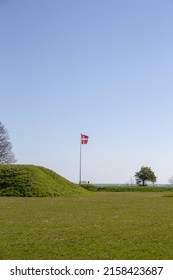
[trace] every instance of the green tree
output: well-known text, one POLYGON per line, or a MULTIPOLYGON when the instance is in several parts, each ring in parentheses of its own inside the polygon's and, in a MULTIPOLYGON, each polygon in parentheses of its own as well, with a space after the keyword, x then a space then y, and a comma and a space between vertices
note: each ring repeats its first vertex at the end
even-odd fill
POLYGON ((0 163, 3 164, 7 164, 14 163, 16 160, 14 155, 12 151, 12 145, 9 139, 8 131, 7 130, 4 125, 0 122, 0 163))
POLYGON ((150 167, 146 167, 142 166, 139 172, 136 172, 135 175, 136 183, 139 185, 145 186, 147 181, 150 182, 154 183, 153 184, 155 183, 157 178, 154 173, 151 169, 150 167))

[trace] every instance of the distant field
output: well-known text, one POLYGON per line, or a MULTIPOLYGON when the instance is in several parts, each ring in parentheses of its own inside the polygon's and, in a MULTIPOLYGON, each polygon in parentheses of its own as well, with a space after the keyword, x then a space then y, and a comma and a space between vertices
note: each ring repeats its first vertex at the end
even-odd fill
POLYGON ((158 192, 147 193, 137 192, 113 193, 97 192, 90 196, 62 198, 38 198, 0 197, 0 259, 46 259, 48 260, 53 259, 57 260, 64 259, 74 260, 83 259, 106 259, 110 260, 117 259, 173 259, 173 197, 169 196, 171 192, 166 192, 162 193, 158 192))
POLYGON ((110 185, 101 186, 89 184, 84 184, 83 187, 84 188, 87 190, 95 192, 163 192, 168 191, 173 193, 173 188, 172 184, 171 186, 164 185, 166 186, 144 186, 130 185, 132 186, 124 185, 114 185, 108 186, 110 185))

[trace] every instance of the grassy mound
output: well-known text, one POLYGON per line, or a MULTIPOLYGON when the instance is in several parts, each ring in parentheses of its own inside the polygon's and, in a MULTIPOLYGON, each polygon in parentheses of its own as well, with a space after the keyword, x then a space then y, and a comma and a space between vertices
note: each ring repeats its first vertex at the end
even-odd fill
POLYGON ((73 183, 62 177, 53 171, 43 167, 31 165, 4 165, 0 164, 0 196, 20 196, 35 197, 58 196, 70 196, 79 195, 83 194, 84 195, 89 192, 78 185, 73 183))

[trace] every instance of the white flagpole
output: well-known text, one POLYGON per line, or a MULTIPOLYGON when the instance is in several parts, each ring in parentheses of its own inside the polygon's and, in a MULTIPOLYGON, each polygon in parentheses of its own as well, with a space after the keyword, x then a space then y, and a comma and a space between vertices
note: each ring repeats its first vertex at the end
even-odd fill
POLYGON ((82 150, 81 137, 82 134, 80 134, 80 161, 79 174, 79 184, 81 184, 81 158, 82 150))

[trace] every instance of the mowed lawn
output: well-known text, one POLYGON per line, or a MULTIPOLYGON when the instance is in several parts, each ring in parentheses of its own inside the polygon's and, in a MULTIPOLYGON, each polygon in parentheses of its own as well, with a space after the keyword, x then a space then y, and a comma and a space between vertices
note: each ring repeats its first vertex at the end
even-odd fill
POLYGON ((173 197, 168 197, 169 193, 132 193, 93 193, 93 195, 85 197, 67 198, 18 198, 0 197, 0 259, 29 259, 48 260, 52 259, 56 260, 65 259, 71 260, 86 259, 93 260, 136 259, 173 259, 173 197))

